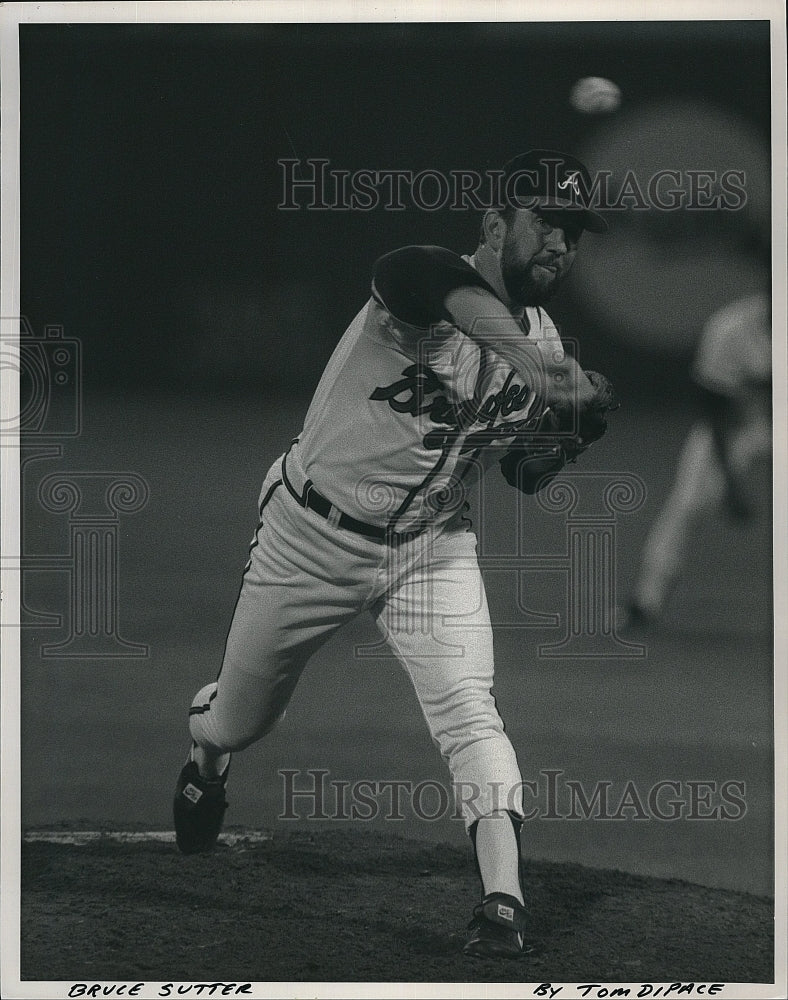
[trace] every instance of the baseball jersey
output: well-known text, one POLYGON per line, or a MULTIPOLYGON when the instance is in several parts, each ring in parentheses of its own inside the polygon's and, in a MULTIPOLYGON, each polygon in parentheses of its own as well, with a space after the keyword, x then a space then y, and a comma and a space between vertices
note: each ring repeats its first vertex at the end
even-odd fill
MULTIPOLYGON (((449 291, 469 284, 496 294, 473 266, 473 260, 439 247, 409 246, 383 256, 375 265, 370 298, 351 323, 328 362, 306 416, 303 429, 286 458, 288 475, 294 480, 312 480, 315 488, 340 510, 368 523, 401 532, 450 519, 463 504, 466 490, 501 453, 516 432, 532 426, 540 410, 534 393, 512 366, 486 347, 479 345, 454 326, 443 304, 449 291)), ((555 327, 542 308, 527 308, 519 319, 523 336, 554 349, 561 341, 555 327)))
POLYGON ((736 300, 713 315, 702 332, 692 370, 693 377, 698 384, 730 399, 735 403, 738 416, 737 436, 751 444, 753 449, 758 445, 764 447, 770 438, 771 426, 769 391, 771 376, 771 304, 768 295, 761 293, 736 300))
POLYGON ((708 321, 701 335, 693 367, 693 376, 698 383, 720 394, 735 398, 746 397, 754 386, 768 384, 771 376, 771 332, 770 299, 764 294, 757 294, 733 302, 719 311, 708 321))

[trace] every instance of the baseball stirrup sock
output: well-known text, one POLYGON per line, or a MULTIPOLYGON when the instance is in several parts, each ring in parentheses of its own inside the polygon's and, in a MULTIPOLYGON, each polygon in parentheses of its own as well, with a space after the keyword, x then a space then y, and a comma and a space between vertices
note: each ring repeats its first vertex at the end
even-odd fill
POLYGON ((190 756, 193 761, 197 763, 198 770, 203 778, 209 781, 220 779, 229 765, 231 755, 227 752, 217 756, 209 753, 197 745, 193 743, 190 756))
POLYGON ((523 901, 523 892, 520 867, 520 834, 521 820, 510 812, 500 812, 479 818, 469 831, 474 849, 476 868, 481 880, 484 896, 494 892, 502 892, 523 901))

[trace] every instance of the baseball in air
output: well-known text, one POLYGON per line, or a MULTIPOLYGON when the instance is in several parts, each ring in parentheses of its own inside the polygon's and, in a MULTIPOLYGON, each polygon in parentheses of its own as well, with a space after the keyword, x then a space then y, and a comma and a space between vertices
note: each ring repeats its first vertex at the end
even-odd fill
POLYGON ((592 115, 610 114, 619 108, 622 96, 620 88, 611 80, 600 77, 585 77, 578 80, 574 85, 570 93, 570 103, 573 108, 580 113, 592 115))

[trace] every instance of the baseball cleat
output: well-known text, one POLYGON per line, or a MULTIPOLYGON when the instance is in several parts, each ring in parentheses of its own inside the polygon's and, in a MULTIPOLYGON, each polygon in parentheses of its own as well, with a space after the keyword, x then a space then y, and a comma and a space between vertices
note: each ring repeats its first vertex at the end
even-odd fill
POLYGON ((495 957, 510 958, 518 958, 532 950, 524 944, 523 934, 526 926, 526 910, 514 896, 497 892, 485 896, 480 904, 475 907, 468 929, 473 931, 463 950, 467 956, 486 958, 495 957))
POLYGON ((219 779, 207 780, 201 776, 196 763, 190 759, 181 770, 176 787, 173 806, 173 812, 177 846, 183 854, 192 854, 211 851, 216 845, 228 804, 226 800, 225 791, 229 765, 219 779))

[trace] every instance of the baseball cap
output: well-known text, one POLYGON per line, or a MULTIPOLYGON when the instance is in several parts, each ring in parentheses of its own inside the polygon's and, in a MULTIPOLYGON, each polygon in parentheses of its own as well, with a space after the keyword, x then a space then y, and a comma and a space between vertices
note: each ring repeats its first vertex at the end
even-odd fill
POLYGON ((586 230, 596 233, 608 232, 608 225, 602 216, 588 206, 592 186, 589 172, 583 163, 572 155, 553 150, 537 149, 516 156, 504 165, 503 192, 506 205, 522 208, 543 208, 583 212, 583 225, 586 230))

